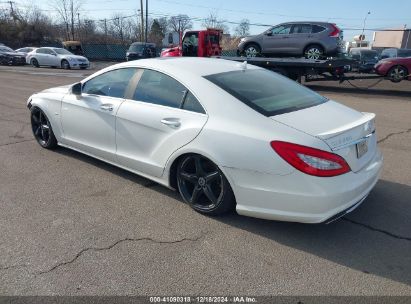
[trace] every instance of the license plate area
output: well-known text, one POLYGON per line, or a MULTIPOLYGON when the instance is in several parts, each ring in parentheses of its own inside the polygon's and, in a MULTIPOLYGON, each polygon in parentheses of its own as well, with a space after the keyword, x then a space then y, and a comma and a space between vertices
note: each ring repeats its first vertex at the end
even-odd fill
POLYGON ((368 149, 368 144, 367 139, 364 140, 356 144, 356 149, 357 157, 358 159, 362 157, 363 155, 367 153, 368 149))

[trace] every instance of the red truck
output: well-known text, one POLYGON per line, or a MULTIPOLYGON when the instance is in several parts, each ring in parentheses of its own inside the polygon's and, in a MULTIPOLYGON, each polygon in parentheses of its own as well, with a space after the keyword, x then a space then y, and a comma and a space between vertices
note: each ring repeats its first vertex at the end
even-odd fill
POLYGON ((222 31, 218 29, 207 28, 206 30, 187 31, 184 36, 180 41, 180 45, 178 46, 166 49, 161 52, 161 57, 177 57, 181 56, 194 57, 202 57, 221 56, 222 47, 220 47, 220 40, 222 36, 222 31))

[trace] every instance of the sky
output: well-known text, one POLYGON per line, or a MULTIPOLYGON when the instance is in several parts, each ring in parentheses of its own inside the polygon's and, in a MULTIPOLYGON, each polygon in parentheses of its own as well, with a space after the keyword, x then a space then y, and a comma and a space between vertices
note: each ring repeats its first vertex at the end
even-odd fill
MULTIPOLYGON (((364 19, 367 15, 365 26, 368 29, 403 28, 405 24, 411 29, 411 0, 397 0, 393 1, 381 0, 318 0, 314 1, 292 0, 281 1, 275 0, 214 0, 200 1, 178 0, 148 0, 148 7, 149 17, 153 18, 172 15, 185 14, 198 20, 206 17, 212 12, 217 15, 220 20, 226 20, 232 34, 236 25, 228 22, 238 23, 243 19, 247 19, 253 24, 275 25, 286 21, 326 21, 335 23, 344 30, 344 39, 350 41, 354 35, 361 34, 364 23, 364 19)), ((98 19, 110 18, 114 13, 121 13, 125 15, 133 15, 140 7, 140 0, 82 0, 81 18, 98 19)), ((49 15, 54 15, 51 4, 53 0, 37 0, 33 1, 25 0, 14 0, 16 6, 24 8, 33 3, 49 15)), ((251 35, 263 32, 268 26, 250 26, 251 35)), ((194 21, 193 29, 202 29, 201 21, 194 21)), ((372 31, 365 30, 366 40, 372 40, 372 31)))

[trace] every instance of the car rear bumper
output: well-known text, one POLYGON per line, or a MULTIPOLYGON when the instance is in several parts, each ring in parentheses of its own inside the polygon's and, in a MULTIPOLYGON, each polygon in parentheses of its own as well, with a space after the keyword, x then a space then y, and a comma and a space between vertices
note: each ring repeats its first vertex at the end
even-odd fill
POLYGON ((232 168, 223 168, 231 183, 237 202, 236 210, 239 214, 259 218, 274 220, 308 223, 319 223, 327 221, 340 213, 353 210, 363 201, 378 181, 383 162, 382 154, 378 149, 372 160, 359 172, 352 172, 331 178, 315 177, 296 171, 288 175, 275 175, 252 171, 232 168))

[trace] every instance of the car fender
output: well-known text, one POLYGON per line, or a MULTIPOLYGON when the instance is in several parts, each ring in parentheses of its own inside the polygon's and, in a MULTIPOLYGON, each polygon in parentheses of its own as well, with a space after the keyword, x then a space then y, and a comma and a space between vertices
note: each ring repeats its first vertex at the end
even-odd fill
POLYGON ((61 112, 62 100, 65 94, 61 94, 61 96, 56 96, 56 93, 40 92, 29 97, 27 104, 30 109, 36 107, 43 111, 49 120, 55 136, 58 141, 61 141, 64 133, 62 128, 60 116, 61 112))

